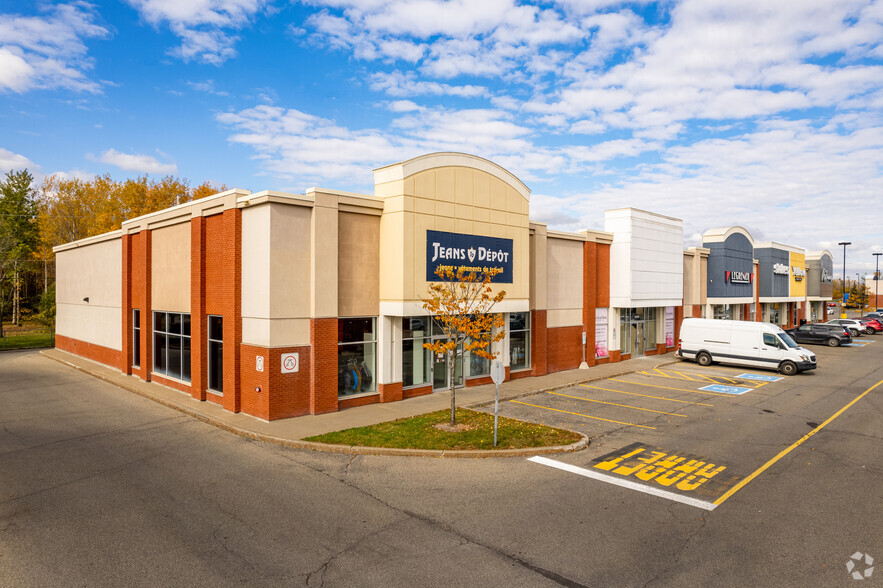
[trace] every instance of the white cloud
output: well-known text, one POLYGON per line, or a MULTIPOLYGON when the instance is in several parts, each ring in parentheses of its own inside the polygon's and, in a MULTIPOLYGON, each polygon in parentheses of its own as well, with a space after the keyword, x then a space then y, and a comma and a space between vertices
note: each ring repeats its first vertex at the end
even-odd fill
POLYGON ((26 157, 3 148, 0 148, 0 172, 5 173, 11 171, 17 171, 23 169, 27 169, 34 173, 35 169, 40 168, 36 164, 26 157))
POLYGON ((162 163, 156 158, 152 156, 140 154, 129 154, 118 151, 114 149, 108 149, 101 154, 96 160, 119 168, 125 170, 148 174, 173 174, 177 172, 177 166, 174 162, 170 163, 162 163))
POLYGON ((267 0, 201 0, 193 1, 171 0, 127 0, 141 15, 147 22, 154 26, 167 25, 174 34, 180 38, 181 44, 169 53, 185 61, 194 60, 219 65, 236 55, 235 45, 239 38, 234 32, 246 26, 257 13, 264 9, 267 0))
POLYGON ((108 29, 96 23, 98 17, 90 5, 78 2, 44 7, 42 16, 24 16, 12 14, 0 14, 0 91, 26 92, 35 89, 48 89, 57 88, 96 93, 100 91, 100 85, 87 76, 87 72, 93 68, 92 60, 87 57, 88 50, 84 41, 93 38, 106 38, 110 36, 108 29))
POLYGON ((468 98, 486 97, 489 93, 487 87, 471 85, 452 85, 435 82, 417 80, 414 72, 405 73, 396 71, 391 73, 379 72, 372 73, 369 78, 372 90, 382 91, 389 95, 398 97, 427 95, 434 96, 452 96, 468 98))
POLYGON ((216 89, 215 81, 210 79, 203 82, 187 82, 187 85, 197 91, 219 96, 229 96, 229 92, 216 89))

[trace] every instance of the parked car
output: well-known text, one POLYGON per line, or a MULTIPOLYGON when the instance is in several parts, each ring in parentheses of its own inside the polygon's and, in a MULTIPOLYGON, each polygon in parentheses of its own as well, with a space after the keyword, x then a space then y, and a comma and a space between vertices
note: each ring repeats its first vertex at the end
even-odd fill
POLYGON ((869 327, 867 327, 857 320, 853 319, 833 319, 826 324, 838 324, 847 328, 852 336, 856 337, 863 333, 870 334, 873 330, 869 327))
POLYGON ((879 322, 883 323, 883 313, 877 312, 870 312, 862 318, 871 318, 875 319, 879 322))
POLYGON ((872 327, 875 333, 880 332, 883 328, 883 324, 875 318, 866 316, 856 319, 867 327, 872 327))
POLYGON ((692 318, 687 318, 682 321, 677 352, 678 357, 695 360, 699 365, 707 366, 714 362, 733 365, 770 368, 789 376, 805 370, 817 369, 816 354, 801 347, 777 325, 761 322, 692 318))
POLYGON ((848 329, 840 325, 829 324, 825 323, 812 323, 799 326, 798 328, 785 330, 785 332, 797 342, 802 344, 807 343, 824 344, 834 347, 852 342, 852 338, 848 329))

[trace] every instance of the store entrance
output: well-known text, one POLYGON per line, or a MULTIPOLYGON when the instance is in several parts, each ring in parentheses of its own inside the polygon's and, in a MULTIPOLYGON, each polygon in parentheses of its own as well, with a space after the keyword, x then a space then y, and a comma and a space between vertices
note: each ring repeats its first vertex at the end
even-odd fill
POLYGON ((621 334, 621 350, 623 354, 629 354, 633 357, 643 356, 647 351, 656 349, 656 308, 633 308, 631 309, 622 309, 620 318, 621 334))
MULTIPOLYGON (((432 374, 433 390, 442 390, 450 388, 449 362, 449 356, 446 354, 433 353, 432 374)), ((454 374, 454 388, 463 387, 463 358, 461 352, 456 355, 454 374)))

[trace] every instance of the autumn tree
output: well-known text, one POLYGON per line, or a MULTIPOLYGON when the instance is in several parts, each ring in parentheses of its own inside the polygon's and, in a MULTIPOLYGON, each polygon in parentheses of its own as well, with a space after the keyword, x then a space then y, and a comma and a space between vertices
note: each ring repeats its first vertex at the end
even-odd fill
POLYGON ((463 271, 461 267, 455 272, 452 267, 440 267, 435 271, 440 281, 430 283, 428 297, 423 299, 423 306, 430 314, 444 336, 431 343, 424 343, 424 347, 437 354, 446 354, 451 401, 450 410, 450 426, 456 425, 455 380, 455 368, 457 357, 463 358, 467 352, 491 360, 496 356, 489 349, 491 343, 501 341, 505 335, 503 317, 498 313, 491 313, 492 308, 505 297, 506 292, 502 290, 494 294, 491 282, 501 269, 493 269, 480 273, 463 271))

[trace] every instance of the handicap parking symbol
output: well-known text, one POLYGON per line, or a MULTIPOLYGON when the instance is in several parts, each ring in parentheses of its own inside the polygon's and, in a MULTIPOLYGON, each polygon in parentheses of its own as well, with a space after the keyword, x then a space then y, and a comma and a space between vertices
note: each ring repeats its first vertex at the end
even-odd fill
POLYGON ((736 395, 740 395, 753 389, 746 387, 729 386, 717 384, 702 387, 699 390, 736 395))
POLYGON ((744 373, 734 377, 738 378, 757 381, 774 382, 778 381, 783 379, 783 377, 761 374, 748 373, 744 373))

